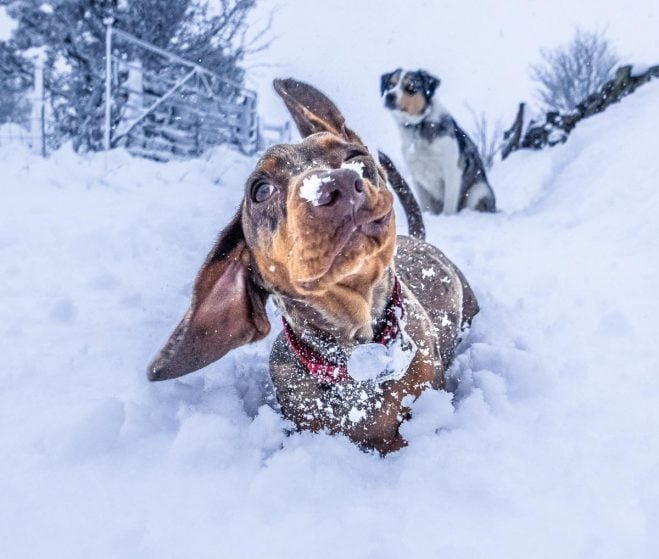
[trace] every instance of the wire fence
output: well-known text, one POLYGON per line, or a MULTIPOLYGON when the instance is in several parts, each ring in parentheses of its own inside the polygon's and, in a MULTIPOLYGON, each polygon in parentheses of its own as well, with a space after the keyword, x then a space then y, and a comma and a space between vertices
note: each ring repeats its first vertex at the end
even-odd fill
MULTIPOLYGON (((259 123, 256 92, 181 57, 143 41, 108 24, 106 34, 106 56, 103 129, 105 150, 122 146, 135 155, 163 161, 196 157, 218 144, 230 144, 249 156, 276 143, 291 142, 290 122, 280 125, 259 123)), ((41 55, 35 61, 34 90, 30 98, 32 111, 21 123, 0 125, 0 146, 16 142, 29 146, 32 151, 45 157, 58 146, 48 93, 44 87, 44 70, 45 56, 41 55)))
POLYGON ((198 156, 212 146, 228 143, 237 146, 244 154, 253 154, 259 147, 259 122, 256 105, 256 93, 201 66, 141 40, 109 25, 106 36, 106 57, 105 149, 122 146, 133 153, 160 160, 198 156))

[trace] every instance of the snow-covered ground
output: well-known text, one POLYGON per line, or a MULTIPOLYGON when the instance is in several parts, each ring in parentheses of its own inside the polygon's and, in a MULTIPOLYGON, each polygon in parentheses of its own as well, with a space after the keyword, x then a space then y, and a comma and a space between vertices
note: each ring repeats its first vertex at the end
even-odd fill
POLYGON ((193 276, 221 226, 230 218, 241 196, 242 182, 254 162, 223 149, 200 161, 162 164, 133 159, 121 151, 81 159, 66 148, 44 161, 16 147, 0 149, 2 199, 0 213, 0 337, 3 346, 0 370, 0 556, 10 558, 372 557, 523 558, 649 558, 659 556, 659 350, 657 335, 659 267, 659 143, 659 83, 654 83, 578 127, 566 145, 547 151, 516 153, 491 173, 501 210, 497 215, 465 214, 427 219, 429 238, 462 268, 478 295, 482 310, 450 373, 451 392, 426 392, 414 407, 414 418, 403 427, 410 446, 384 459, 360 451, 344 438, 310 433, 287 434, 287 425, 272 408, 267 382, 267 356, 272 338, 236 351, 204 371, 174 381, 148 385, 144 368, 186 309, 193 276))

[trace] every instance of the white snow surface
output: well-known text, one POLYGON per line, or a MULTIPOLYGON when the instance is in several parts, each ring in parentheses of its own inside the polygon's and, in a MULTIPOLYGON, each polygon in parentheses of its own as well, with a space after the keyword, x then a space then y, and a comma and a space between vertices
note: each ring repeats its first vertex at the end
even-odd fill
POLYGON ((216 235, 235 212, 252 161, 223 149, 195 162, 160 164, 134 159, 120 151, 83 158, 66 148, 44 161, 19 148, 0 149, 3 201, 0 207, 0 326, 3 359, 0 368, 0 528, 1 556, 11 558, 409 557, 486 558, 651 558, 659 556, 659 350, 657 335, 659 268, 659 144, 659 83, 652 83, 605 112, 580 124, 563 146, 541 152, 517 152, 490 173, 501 211, 494 215, 470 213, 427 218, 429 238, 460 266, 480 299, 481 310, 449 373, 448 391, 428 391, 413 405, 413 418, 402 427, 410 446, 385 458, 362 452, 342 436, 293 432, 273 407, 267 381, 267 355, 280 323, 266 340, 235 351, 205 370, 174 381, 148 384, 144 369, 186 310, 194 276, 216 235))

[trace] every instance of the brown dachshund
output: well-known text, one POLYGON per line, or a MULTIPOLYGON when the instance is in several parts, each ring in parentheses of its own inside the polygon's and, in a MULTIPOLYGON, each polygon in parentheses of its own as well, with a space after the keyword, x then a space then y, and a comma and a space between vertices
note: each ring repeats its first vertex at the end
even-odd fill
MULTIPOLYGON (((396 235, 393 196, 387 187, 387 175, 330 100, 309 85, 291 79, 275 81, 274 87, 286 103, 304 139, 300 144, 270 147, 247 180, 244 199, 235 217, 223 230, 197 276, 189 310, 149 369, 149 380, 172 379, 209 365, 234 348, 262 339, 271 330, 265 307, 269 296, 282 313, 283 328, 270 353, 270 373, 283 414, 301 429, 345 434, 359 446, 385 453, 406 445, 399 432, 400 423, 409 416, 409 406, 427 387, 443 388, 444 375, 461 332, 479 310, 474 294, 459 270, 438 249, 416 238, 396 235)), ((382 160, 399 178, 389 161, 382 160)))

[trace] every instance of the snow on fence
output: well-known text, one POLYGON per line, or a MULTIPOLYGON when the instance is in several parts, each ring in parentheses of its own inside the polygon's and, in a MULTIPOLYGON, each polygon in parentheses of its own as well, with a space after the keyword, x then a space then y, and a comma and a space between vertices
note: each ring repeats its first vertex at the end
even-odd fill
POLYGON ((290 143, 292 138, 291 125, 290 121, 286 121, 283 125, 278 125, 261 122, 260 128, 259 147, 260 150, 264 150, 273 145, 280 143, 290 143))
POLYGON ((253 154, 259 148, 259 124, 256 109, 256 93, 203 67, 143 41, 108 24, 106 36, 106 79, 104 133, 104 149, 122 146, 134 154, 160 160, 198 156, 211 146, 227 143, 235 145, 245 154, 253 154))
POLYGON ((50 150, 53 137, 51 129, 52 123, 47 114, 48 104, 48 98, 44 86, 44 67, 46 58, 45 53, 42 49, 35 49, 32 57, 34 61, 34 84, 31 99, 32 109, 28 121, 21 124, 15 123, 8 123, 0 125, 0 146, 7 144, 13 144, 18 143, 30 147, 35 153, 45 157, 50 150))
MULTIPOLYGON (((106 33, 106 73, 103 115, 104 148, 125 147, 133 154, 161 161, 199 156, 210 147, 226 143, 236 146, 245 154, 249 155, 277 143, 291 142, 290 122, 279 125, 260 123, 256 108, 256 93, 203 67, 144 41, 109 24, 106 33)), ((46 59, 44 51, 36 49, 34 55, 34 88, 31 96, 32 110, 29 119, 21 124, 13 123, 0 125, 0 145, 18 143, 29 146, 34 152, 45 157, 59 145, 55 137, 48 92, 44 85, 44 67, 46 59)))

